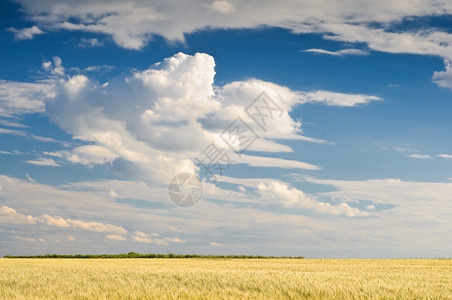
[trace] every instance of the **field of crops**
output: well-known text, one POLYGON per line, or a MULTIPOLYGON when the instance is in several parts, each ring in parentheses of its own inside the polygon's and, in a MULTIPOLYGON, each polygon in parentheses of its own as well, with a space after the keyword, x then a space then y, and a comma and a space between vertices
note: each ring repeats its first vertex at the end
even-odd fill
POLYGON ((331 299, 452 299, 452 260, 329 260, 307 259, 202 259, 194 258, 184 259, 165 259, 0 259, 0 299, 193 299, 331 299))

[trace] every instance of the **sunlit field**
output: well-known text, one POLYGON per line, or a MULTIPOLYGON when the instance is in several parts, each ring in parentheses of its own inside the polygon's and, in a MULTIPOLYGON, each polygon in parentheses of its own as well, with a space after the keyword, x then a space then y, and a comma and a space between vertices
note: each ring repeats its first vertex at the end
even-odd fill
POLYGON ((346 299, 452 299, 452 260, 330 260, 308 259, 203 259, 191 258, 189 259, 0 259, 0 298, 5 299, 191 299, 346 299))

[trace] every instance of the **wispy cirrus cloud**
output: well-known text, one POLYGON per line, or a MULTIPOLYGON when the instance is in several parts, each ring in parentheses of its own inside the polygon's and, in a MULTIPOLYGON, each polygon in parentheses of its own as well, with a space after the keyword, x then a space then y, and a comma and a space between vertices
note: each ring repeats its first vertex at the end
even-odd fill
POLYGON ((411 158, 422 159, 431 159, 432 157, 431 155, 423 154, 419 154, 416 153, 412 154, 407 154, 406 156, 411 158))
POLYGON ((340 93, 329 91, 315 91, 311 92, 300 92, 300 103, 318 103, 327 105, 332 106, 340 106, 349 107, 356 106, 369 103, 373 101, 382 101, 383 99, 377 96, 372 95, 356 94, 352 94, 340 93))
POLYGON ((336 51, 332 51, 321 49, 316 48, 312 48, 310 49, 302 50, 302 52, 306 52, 311 53, 328 55, 335 56, 342 56, 355 55, 362 56, 369 55, 369 52, 364 50, 358 49, 344 49, 336 51))
POLYGON ((56 167, 60 167, 61 165, 61 164, 52 159, 40 157, 40 158, 33 160, 27 160, 25 161, 26 163, 38 166, 45 166, 56 167))

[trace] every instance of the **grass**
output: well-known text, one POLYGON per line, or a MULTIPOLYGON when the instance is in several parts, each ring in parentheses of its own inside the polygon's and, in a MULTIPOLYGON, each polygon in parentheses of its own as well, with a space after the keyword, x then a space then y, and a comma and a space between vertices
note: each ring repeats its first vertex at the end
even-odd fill
POLYGON ((296 259, 218 259, 196 258, 184 259, 180 258, 168 259, 157 258, 149 259, 91 259, 0 259, 0 299, 7 299, 249 299, 452 299, 452 260, 340 260, 296 259))

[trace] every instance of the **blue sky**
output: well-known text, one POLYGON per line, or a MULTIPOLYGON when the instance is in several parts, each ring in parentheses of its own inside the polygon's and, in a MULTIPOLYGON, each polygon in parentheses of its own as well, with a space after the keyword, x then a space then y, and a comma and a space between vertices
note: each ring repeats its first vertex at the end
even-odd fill
POLYGON ((21 0, 1 3, 0 113, 0 254, 158 252, 226 254, 299 255, 312 257, 450 257, 452 201, 452 66, 452 5, 446 1, 382 1, 378 2, 284 1, 276 8, 270 1, 234 1, 230 0, 173 2, 155 1, 46 1, 21 0), (192 207, 179 207, 172 202, 167 191, 169 182, 180 173, 196 174, 203 183, 203 197, 192 207), (208 176, 196 161, 211 143, 231 160, 222 173, 208 176), (259 136, 248 148, 244 138, 232 146, 244 151, 238 156, 225 141, 225 130, 239 118, 259 136), (261 94, 280 110, 261 128, 246 112, 247 106, 262 100, 261 94))

